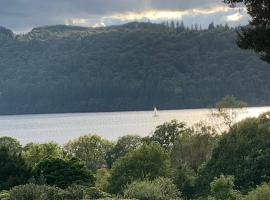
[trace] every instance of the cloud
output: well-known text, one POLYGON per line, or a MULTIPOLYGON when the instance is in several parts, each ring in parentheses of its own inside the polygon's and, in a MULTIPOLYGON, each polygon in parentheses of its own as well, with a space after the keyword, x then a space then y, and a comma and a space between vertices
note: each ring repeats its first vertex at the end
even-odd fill
POLYGON ((229 15, 226 17, 227 21, 231 21, 235 22, 236 21, 240 21, 244 16, 239 12, 236 13, 231 15, 229 15))
MULTIPOLYGON (((60 24, 67 24, 85 26, 92 26, 118 24, 134 20, 151 20, 158 21, 166 19, 189 19, 201 21, 202 18, 212 21, 221 21, 220 16, 224 21, 235 22, 228 16, 235 14, 231 9, 220 1, 206 0, 45 0, 0 0, 0 25, 10 28, 18 32, 28 30, 34 27, 47 25, 60 24), (224 16, 229 17, 227 20, 224 16)), ((244 16, 241 20, 240 21, 246 18, 244 16)))

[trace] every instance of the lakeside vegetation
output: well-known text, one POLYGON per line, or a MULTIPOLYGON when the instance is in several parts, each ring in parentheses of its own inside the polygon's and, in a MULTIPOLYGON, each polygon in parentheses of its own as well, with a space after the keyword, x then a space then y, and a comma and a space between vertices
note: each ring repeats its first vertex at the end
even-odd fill
MULTIPOLYGON (((149 137, 141 137, 134 135, 128 135, 120 138, 115 142, 109 141, 96 135, 86 135, 73 140, 62 146, 52 142, 43 144, 30 143, 23 146, 15 138, 5 137, 0 137, 0 200, 88 200, 92 199, 115 200, 125 199, 134 200, 270 200, 270 112, 264 113, 257 117, 248 118, 236 123, 237 115, 237 110, 244 108, 247 104, 231 96, 226 96, 216 103, 212 116, 222 121, 221 125, 228 128, 224 131, 207 124, 201 123, 189 128, 185 123, 173 120, 156 127, 155 131, 149 137)), ((270 63, 269 41, 270 7, 269 1, 247 0, 223 0, 233 6, 239 3, 246 5, 248 12, 251 16, 250 26, 242 29, 238 34, 238 43, 242 48, 255 50, 263 59, 270 63)), ((10 73, 14 73, 13 68, 8 68, 0 85, 8 86, 10 93, 3 92, 3 96, 12 102, 16 113, 23 105, 23 113, 31 109, 28 104, 36 96, 31 96, 33 88, 27 84, 18 89, 18 83, 23 76, 19 76, 13 79, 15 85, 10 84, 10 73), (28 88, 30 93, 24 93, 29 98, 26 102, 18 92, 26 92, 28 88), (12 101, 12 97, 24 103, 20 105, 12 101)), ((3 47, 9 48, 9 42, 24 40, 24 36, 18 37, 8 30, 2 29, 0 35, 0 39, 5 40, 3 47)), ((59 37, 63 39, 73 34, 78 38, 77 32, 85 33, 85 29, 78 27, 74 33, 74 28, 61 27, 68 30, 69 34, 59 37)), ((27 45, 37 49, 33 52, 40 52, 40 46, 32 40, 32 35, 27 34, 27 45)), ((47 32, 38 39, 39 43, 46 42, 46 38, 51 34, 47 32)), ((266 93, 259 90, 256 98, 265 94, 270 90, 265 85, 266 93)), ((176 32, 181 30, 165 25, 166 30, 176 32)), ((206 32, 218 31, 212 24, 206 32)), ((23 72, 28 75, 28 70, 19 68, 18 76, 23 72)), ((243 88, 253 85, 241 81, 243 88)), ((45 110, 49 104, 45 100, 42 105, 45 110)), ((39 110, 40 104, 34 104, 35 111, 39 110)), ((251 80, 259 81, 258 77, 254 75, 251 80)), ((203 85, 205 79, 198 79, 199 83, 203 85)), ((185 30, 191 35, 193 31, 199 32, 195 30, 185 30)), ((172 81, 176 80, 168 70, 172 81)), ((142 25, 150 26, 153 31, 152 23, 142 25)), ((41 73, 40 76, 46 78, 46 73, 41 73)), ((18 57, 14 56, 13 60, 15 64, 18 57)), ((12 54, 17 55, 15 51, 7 51, 12 54)), ((58 27, 48 27, 54 31, 58 27)), ((24 61, 28 63, 29 59, 24 57, 24 61)), ((44 94, 37 96, 42 99, 44 94)), ((103 91, 97 97, 102 97, 103 91)), ((204 103, 203 99, 199 98, 200 102, 204 103)), ((176 100, 171 96, 167 98, 176 100)), ((137 29, 140 24, 135 24, 137 29)), ((224 29, 229 27, 218 27, 224 29)), ((192 92, 197 91, 193 88, 192 92)), ((121 93, 125 94, 124 89, 121 93)), ((57 44, 57 40, 53 41, 57 44)), ((82 85, 78 85, 83 89, 82 85)))
MULTIPOLYGON (((150 200, 250 200, 268 200, 270 193, 270 165, 269 160, 270 145, 269 141, 270 135, 270 112, 262 114, 256 118, 248 118, 231 126, 220 135, 213 127, 202 123, 192 127, 187 127, 184 123, 174 120, 158 126, 152 135, 143 138, 135 135, 128 135, 120 138, 115 142, 109 141, 96 135, 86 135, 71 141, 62 146, 52 142, 43 144, 32 143, 22 146, 15 138, 5 137, 0 137, 0 200, 71 200, 104 199, 108 200, 127 199, 150 200)), ((226 99, 234 100, 235 106, 240 102, 226 96, 217 106, 222 106, 226 99)), ((228 114, 232 111, 223 107, 223 111, 218 112, 228 114)), ((224 120, 228 118, 221 116, 224 120)))
POLYGON ((188 27, 180 23, 157 24, 133 22, 125 25, 100 28, 90 28, 66 26, 62 25, 36 28, 26 34, 17 35, 4 28, 0 28, 0 114, 45 113, 113 111, 142 110, 152 110, 155 106, 161 109, 173 109, 207 107, 213 104, 225 95, 232 95, 241 99, 252 105, 270 105, 270 66, 259 59, 255 53, 241 50, 235 43, 237 36, 236 29, 223 25, 215 25, 211 23, 207 29, 200 29, 199 25, 188 27))

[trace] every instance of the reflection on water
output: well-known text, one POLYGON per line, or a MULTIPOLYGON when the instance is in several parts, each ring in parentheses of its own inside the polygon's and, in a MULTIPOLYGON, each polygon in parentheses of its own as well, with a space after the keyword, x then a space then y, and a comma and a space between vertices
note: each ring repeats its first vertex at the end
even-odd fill
MULTIPOLYGON (((118 137, 129 134, 135 134, 143 136, 149 135, 154 130, 156 126, 173 119, 186 122, 188 125, 192 125, 201 121, 207 121, 210 113, 208 109, 195 109, 191 110, 180 110, 158 111, 158 117, 154 117, 154 111, 132 112, 98 113, 68 114, 55 114, 33 115, 0 116, 0 136, 10 136, 19 139, 24 144, 31 142, 36 142, 40 143, 50 141, 54 141, 60 144, 65 144, 68 140, 76 138, 83 134, 94 133, 111 140, 116 140, 118 137)), ((270 107, 259 107, 257 108, 249 108, 239 114, 239 120, 250 116, 254 117, 266 111, 270 110, 270 107)))

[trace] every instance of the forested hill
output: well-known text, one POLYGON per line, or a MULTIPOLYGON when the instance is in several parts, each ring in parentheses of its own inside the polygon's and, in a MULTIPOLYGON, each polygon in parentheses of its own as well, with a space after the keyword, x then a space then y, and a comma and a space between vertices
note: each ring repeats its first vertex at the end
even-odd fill
POLYGON ((24 35, 17 35, 5 28, 0 28, 0 114, 34 113, 72 112, 139 110, 151 109, 155 106, 161 109, 189 108, 206 107, 212 104, 225 95, 233 95, 253 105, 263 105, 270 104, 270 65, 263 62, 253 53, 241 50, 235 44, 236 35, 235 30, 223 26, 213 27, 209 26, 208 30, 200 30, 196 27, 189 29, 181 27, 174 28, 170 26, 147 23, 131 23, 126 25, 101 28, 89 28, 66 26, 61 25, 36 28, 24 35))

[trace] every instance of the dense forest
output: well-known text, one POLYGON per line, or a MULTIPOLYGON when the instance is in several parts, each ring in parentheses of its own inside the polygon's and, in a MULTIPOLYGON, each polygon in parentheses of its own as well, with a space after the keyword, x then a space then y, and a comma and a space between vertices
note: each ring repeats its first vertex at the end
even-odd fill
POLYGON ((126 25, 97 28, 90 28, 67 26, 61 25, 36 28, 26 34, 16 34, 5 28, 0 28, 0 114, 37 113, 114 111, 151 109, 155 106, 164 109, 189 108, 207 107, 226 95, 232 95, 241 99, 252 105, 263 105, 270 104, 270 66, 259 59, 257 55, 251 52, 239 49, 235 43, 236 37, 236 30, 225 26, 210 24, 208 29, 202 29, 197 25, 187 28, 182 24, 166 23, 162 24, 142 23, 133 22, 126 25))

